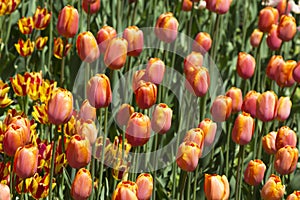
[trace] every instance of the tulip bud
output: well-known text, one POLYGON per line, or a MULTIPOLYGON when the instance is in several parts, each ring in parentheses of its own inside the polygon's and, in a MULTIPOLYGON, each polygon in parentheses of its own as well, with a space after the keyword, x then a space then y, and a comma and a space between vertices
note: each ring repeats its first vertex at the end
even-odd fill
POLYGON ((258 159, 254 159, 256 160, 251 160, 248 164, 246 169, 244 173, 244 179, 246 183, 250 185, 255 186, 259 185, 262 181, 264 177, 265 169, 266 171, 266 165, 263 163, 264 162, 258 159))
POLYGON ((213 120, 217 122, 222 122, 227 120, 231 114, 232 108, 232 100, 231 98, 226 96, 220 95, 214 101, 210 110, 213 120))
POLYGON ((81 60, 86 62, 91 63, 95 61, 99 56, 100 54, 97 42, 92 33, 88 31, 89 32, 84 32, 79 34, 76 41, 76 46, 77 52, 81 60))
POLYGON ((33 53, 34 49, 34 42, 31 42, 30 39, 27 39, 25 43, 22 39, 19 39, 17 44, 15 44, 15 47, 17 51, 22 57, 26 57, 29 56, 33 53))
POLYGON ((11 199, 10 194, 10 190, 9 186, 2 183, 0 183, 0 199, 3 200, 9 200, 11 199))
POLYGON ((300 60, 294 68, 293 71, 293 79, 298 83, 300 83, 300 60))
POLYGON ((191 11, 192 9, 193 4, 192 0, 184 0, 182 1, 182 5, 181 9, 184 11, 191 11))
POLYGON ((33 19, 32 17, 25 18, 27 17, 24 17, 20 19, 19 18, 18 23, 19 31, 23 34, 31 34, 34 28, 34 24, 33 19))
POLYGON ((134 112, 134 108, 131 105, 127 104, 123 104, 121 105, 116 117, 117 122, 120 127, 125 126, 126 126, 130 117, 134 112))
POLYGON ((117 186, 117 187, 114 191, 112 196, 112 200, 121 200, 125 199, 132 200, 138 200, 137 193, 138 188, 137 184, 131 181, 121 181, 117 186))
POLYGON ((19 177, 23 179, 31 177, 37 172, 38 160, 38 148, 32 145, 28 145, 28 146, 21 147, 17 149, 16 153, 15 153, 13 170, 17 175, 19 177))
POLYGON ((72 115, 73 111, 73 97, 71 92, 66 90, 66 89, 61 88, 57 88, 57 89, 53 91, 52 95, 48 103, 48 109, 47 111, 49 122, 56 125, 64 124, 64 123, 68 122, 72 115))
POLYGON ((89 103, 88 99, 84 100, 80 108, 79 114, 79 118, 85 121, 92 120, 93 122, 96 118, 96 111, 95 107, 91 106, 89 103))
POLYGON ((237 112, 241 111, 242 104, 243 102, 243 98, 241 89, 234 87, 232 87, 226 92, 226 96, 230 97, 232 100, 232 112, 237 112))
POLYGON ((212 0, 205 0, 206 2, 206 8, 209 10, 218 14, 223 14, 227 13, 230 7, 230 5, 232 1, 233 0, 216 0, 218 1, 212 0))
POLYGON ((112 38, 108 44, 107 48, 105 52, 104 58, 104 62, 107 67, 114 70, 122 68, 126 61, 127 56, 127 52, 128 44, 126 40, 122 38, 112 38))
POLYGON ((144 69, 140 70, 138 70, 134 73, 132 81, 132 90, 135 91, 139 88, 140 84, 142 84, 144 82, 148 82, 148 76, 147 78, 146 70, 144 69))
POLYGON ((72 136, 66 150, 66 157, 69 164, 72 168, 80 169, 80 168, 84 167, 89 163, 91 159, 91 155, 90 144, 88 140, 84 139, 84 141, 79 135, 75 135, 73 136, 72 136))
POLYGON ((288 145, 284 147, 279 149, 275 154, 274 167, 276 171, 277 172, 282 175, 290 174, 295 171, 297 165, 298 159, 298 149, 295 147, 293 147, 288 145))
POLYGON ((144 82, 139 85, 139 86, 135 91, 135 96, 136 102, 139 108, 143 109, 147 109, 154 105, 156 101, 157 97, 157 89, 156 85, 150 82, 144 82))
POLYGON ((71 38, 75 36, 78 30, 79 19, 79 15, 77 9, 69 5, 67 6, 66 6, 60 11, 56 28, 57 28, 59 34, 67 38, 71 38))
POLYGON ((94 144, 96 140, 98 131, 94 122, 90 120, 88 120, 83 122, 79 121, 77 122, 76 127, 77 134, 81 136, 82 139, 86 139, 91 143, 89 144, 94 144))
POLYGON ((277 133, 276 131, 273 131, 269 133, 262 138, 262 146, 266 153, 269 154, 275 154, 277 151, 275 144, 277 133))
POLYGON ((240 77, 244 79, 247 79, 252 77, 254 73, 256 62, 255 63, 255 58, 251 55, 244 52, 240 52, 238 55, 237 68, 237 72, 240 77))
POLYGON ((184 72, 187 77, 189 74, 193 74, 193 70, 194 72, 195 70, 203 65, 203 57, 201 53, 193 51, 193 52, 188 55, 184 60, 184 72))
POLYGON ((252 117, 256 117, 256 112, 257 98, 259 97, 260 93, 253 90, 249 91, 245 96, 242 104, 242 111, 247 113, 251 114, 252 117))
POLYGON ((151 197, 153 189, 153 179, 151 175, 152 174, 145 173, 143 173, 139 175, 136 180, 137 188, 137 196, 139 200, 149 200, 151 197))
POLYGON ((76 175, 71 187, 71 196, 76 200, 87 200, 90 195, 92 191, 93 183, 90 172, 86 169, 85 168, 81 168, 76 174, 76 175))
POLYGON ((277 31, 278 36, 280 39, 284 41, 288 41, 292 40, 295 35, 297 31, 297 28, 295 18, 292 16, 286 15, 282 15, 284 16, 281 16, 277 31))
POLYGON ((82 3, 82 7, 86 14, 87 13, 94 14, 98 12, 100 8, 100 0, 96 0, 92 1, 93 2, 87 0, 83 0, 82 3))
POLYGON ((45 47, 48 40, 48 37, 43 37, 39 36, 36 40, 35 42, 36 46, 37 49, 40 50, 41 50, 45 47))
POLYGON ((209 89, 210 85, 210 76, 208 71, 207 68, 203 67, 197 67, 199 68, 195 68, 194 71, 191 72, 191 74, 186 74, 186 86, 189 91, 195 95, 199 97, 201 97, 205 96, 209 89))
POLYGON ((199 155, 199 159, 202 155, 202 153, 204 142, 204 138, 205 136, 203 130, 199 128, 192 128, 194 129, 190 129, 186 134, 183 140, 183 142, 193 142, 197 144, 201 151, 199 155))
POLYGON ((257 98, 256 113, 257 118, 264 122, 272 121, 276 116, 276 108, 278 99, 276 94, 272 91, 267 91, 263 93, 257 98))
POLYGON ((226 176, 225 175, 219 176, 221 175, 211 174, 205 174, 204 188, 204 192, 206 197, 208 200, 224 199, 229 199, 230 190, 228 180, 226 176))
POLYGON ((291 2, 290 4, 289 0, 280 0, 276 7, 278 11, 280 16, 283 15, 288 15, 290 13, 291 9, 291 2))
POLYGON ((273 51, 277 50, 281 47, 282 41, 278 36, 277 32, 278 26, 275 24, 273 24, 269 32, 268 33, 267 39, 266 39, 268 47, 273 51))
POLYGON ((128 43, 128 48, 127 55, 130 56, 135 56, 135 57, 139 56, 143 49, 144 42, 144 38, 142 30, 141 30, 136 26, 129 26, 129 27, 125 29, 123 33, 123 37, 128 43))
POLYGON ((183 170, 185 171, 189 171, 190 172, 195 170, 198 164, 198 161, 201 156, 201 150, 199 146, 194 142, 184 142, 179 146, 176 158, 177 165, 183 170))
POLYGON ((268 77, 272 80, 276 80, 276 78, 278 75, 277 69, 283 67, 285 65, 285 61, 284 61, 282 56, 278 55, 273 55, 269 61, 266 69, 266 73, 268 77))
POLYGON ((273 24, 277 24, 279 16, 278 10, 272 7, 266 7, 262 9, 259 14, 259 18, 258 25, 259 29, 263 32, 269 32, 271 29, 273 24))
POLYGON ((275 144, 277 150, 288 145, 292 147, 296 147, 297 140, 297 136, 295 132, 287 126, 282 126, 284 127, 280 127, 277 133, 275 144))
POLYGON ((259 29, 255 29, 252 33, 250 37, 250 44, 254 47, 258 47, 261 42, 263 35, 263 31, 262 33, 259 29))
POLYGON ((254 120, 251 116, 250 114, 244 112, 241 114, 239 114, 235 121, 234 126, 232 132, 232 138, 234 142, 240 145, 244 145, 248 144, 251 140, 254 132, 254 126, 255 128, 254 120))
POLYGON ((46 28, 49 24, 51 19, 52 13, 47 10, 46 8, 42 8, 42 9, 38 6, 33 17, 34 25, 35 28, 39 30, 43 30, 46 29, 46 28))
POLYGON ((112 99, 112 94, 110 85, 110 81, 108 77, 104 74, 97 74, 91 78, 88 83, 86 91, 87 91, 87 98, 90 104, 91 105, 97 109, 100 108, 106 107, 111 103, 112 99))
POLYGON ((148 142, 148 141, 150 137, 150 128, 151 123, 149 117, 140 113, 135 112, 130 116, 126 130, 126 138, 131 145, 134 146, 141 146, 148 142))
POLYGON ((300 198, 300 191, 295 191, 289 195, 288 196, 286 200, 299 200, 300 198))
POLYGON ((177 37, 178 31, 178 27, 179 25, 177 20, 173 15, 173 13, 169 12, 168 12, 160 15, 156 22, 155 29, 155 33, 156 37, 162 41, 168 43, 174 42, 177 37))
POLYGON ((146 69, 146 76, 150 82, 151 82, 158 85, 159 84, 163 81, 165 70, 165 65, 163 61, 158 58, 152 58, 148 61, 146 69))
POLYGON ((280 121, 285 121, 289 117, 292 105, 292 103, 289 97, 280 97, 278 101, 277 108, 276 107, 277 115, 276 119, 278 119, 280 121))
POLYGON ((106 50, 109 43, 111 39, 116 37, 117 34, 115 29, 109 26, 104 26, 98 31, 97 36, 97 42, 99 46, 99 48, 101 53, 105 53, 106 50))
POLYGON ((267 181, 263 187, 261 191, 261 198, 265 200, 281 200, 283 196, 285 191, 285 187, 282 183, 280 177, 273 174, 272 174, 267 181))
POLYGON ((63 40, 60 38, 54 38, 54 42, 53 53, 56 58, 61 59, 63 58, 61 57, 67 56, 67 55, 70 50, 72 46, 70 43, 68 43, 64 44, 63 40))
POLYGON ((155 108, 152 115, 151 124, 152 130, 157 133, 163 134, 167 132, 170 129, 172 120, 172 111, 166 104, 162 103, 159 103, 155 108))
POLYGON ((204 54, 210 50, 212 44, 212 40, 209 34, 205 32, 199 32, 196 36, 193 42, 193 51, 200 52, 204 55, 204 54))
POLYGON ((287 60, 284 65, 280 65, 277 69, 276 83, 281 87, 291 87, 295 82, 295 80, 293 78, 293 71, 297 64, 296 61, 292 60, 287 60))
POLYGON ((204 145, 207 146, 211 146, 213 144, 215 137, 217 129, 217 124, 215 123, 210 119, 206 118, 199 123, 198 128, 202 129, 202 130, 204 134, 204 145))

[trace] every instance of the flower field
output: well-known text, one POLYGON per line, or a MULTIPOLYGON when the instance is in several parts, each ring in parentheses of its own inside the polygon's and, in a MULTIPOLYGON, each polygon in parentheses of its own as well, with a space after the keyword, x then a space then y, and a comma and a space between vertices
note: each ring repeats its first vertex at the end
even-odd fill
POLYGON ((205 200, 223 200, 227 199, 244 200, 262 199, 267 200, 300 200, 300 164, 299 160, 300 118, 300 25, 300 5, 292 0, 255 0, 251 1, 225 0, 123 0, 45 0, 41 1, 25 0, 0 0, 0 200, 18 199, 27 200, 33 199, 118 200, 205 200))

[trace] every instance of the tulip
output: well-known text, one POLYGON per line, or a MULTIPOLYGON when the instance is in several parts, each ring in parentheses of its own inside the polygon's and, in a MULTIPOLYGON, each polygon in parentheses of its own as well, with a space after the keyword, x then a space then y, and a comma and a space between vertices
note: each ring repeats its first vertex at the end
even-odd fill
POLYGON ((289 117, 292 105, 292 103, 289 97, 280 97, 278 101, 277 108, 276 107, 277 115, 276 119, 278 119, 280 121, 284 121, 289 117))
POLYGON ((9 186, 2 183, 0 183, 0 199, 3 200, 9 200, 11 199, 10 194, 10 190, 9 186))
POLYGON ((195 170, 198 164, 198 161, 201 156, 201 150, 199 146, 194 142, 184 142, 179 146, 177 154, 176 159, 177 164, 182 170, 191 172, 195 170))
POLYGON ((86 62, 91 63, 95 61, 99 56, 100 54, 97 42, 95 38, 92 33, 88 31, 89 32, 84 32, 79 34, 76 41, 76 46, 77 52, 81 60, 86 62))
POLYGON ((293 147, 288 145, 284 147, 279 149, 275 154, 274 167, 276 171, 277 172, 282 175, 290 174, 295 171, 297 165, 298 159, 298 149, 295 147, 293 147))
POLYGON ((125 199, 132 200, 138 200, 137 193, 138 188, 137 184, 131 181, 123 181, 118 184, 116 189, 114 191, 112 195, 112 200, 121 200, 125 199))
POLYGON ((18 25, 19 31, 23 34, 31 34, 34 28, 34 24, 33 19, 32 17, 25 18, 27 17, 24 17, 18 20, 18 25))
POLYGON ((72 168, 81 169, 79 168, 85 167, 89 163, 91 159, 91 155, 90 144, 88 140, 84 139, 82 139, 79 135, 75 135, 73 136, 72 136, 66 150, 66 157, 69 164, 72 168))
POLYGON ((28 94, 29 90, 30 81, 31 81, 28 77, 24 76, 20 75, 22 74, 18 74, 13 78, 12 76, 10 79, 11 84, 15 94, 18 96, 26 96, 28 94))
POLYGON ((211 146, 213 144, 215 137, 217 129, 217 124, 210 119, 206 118, 199 123, 198 128, 202 129, 202 130, 204 134, 204 145, 207 146, 211 146))
POLYGON ((119 69, 123 67, 126 61, 127 55, 128 42, 124 39, 122 38, 112 38, 108 44, 107 48, 105 52, 104 58, 104 62, 107 67, 114 70, 119 69))
POLYGON ((205 32, 199 32, 196 36, 193 42, 193 51, 200 52, 204 55, 204 54, 210 50, 212 44, 212 40, 209 34, 205 32))
POLYGON ((151 124, 152 130, 157 133, 163 134, 167 132, 170 128, 171 127, 172 115, 172 111, 166 104, 162 103, 159 103, 155 108, 152 115, 151 124))
POLYGON ((280 0, 276 7, 278 11, 280 16, 284 15, 288 15, 290 13, 291 9, 291 3, 287 0, 280 0))
POLYGON ((39 50, 44 50, 42 49, 46 46, 48 39, 47 35, 46 37, 43 37, 39 36, 36 40, 35 42, 37 50, 38 49, 39 50))
POLYGON ((146 69, 141 69, 143 70, 138 70, 134 73, 132 81, 132 90, 135 91, 139 88, 140 84, 142 84, 144 82, 148 82, 148 78, 146 73, 146 69))
POLYGON ((66 56, 70 50, 72 46, 72 45, 68 43, 64 44, 63 40, 60 38, 54 38, 54 42, 53 53, 56 58, 61 59, 62 59, 62 57, 66 56))
POLYGON ((276 109, 278 98, 276 94, 272 91, 267 91, 263 93, 257 98, 256 113, 257 118, 264 122, 272 121, 276 116, 276 109))
POLYGON ((192 74, 186 74, 186 86, 189 91, 195 95, 199 97, 201 97, 205 96, 209 89, 210 85, 210 76, 208 71, 207 68, 203 67, 198 67, 200 68, 195 68, 195 70, 190 73, 192 74))
POLYGON ((241 89, 234 87, 232 87, 226 92, 226 96, 230 97, 232 100, 232 112, 237 112, 241 111, 242 104, 243 102, 243 98, 241 89))
POLYGON ((143 49, 144 42, 144 38, 142 30, 141 30, 136 26, 130 26, 126 28, 123 33, 123 38, 127 41, 128 45, 128 49, 127 54, 128 56, 132 56, 136 57, 140 55, 143 49))
POLYGON ((277 31, 278 36, 280 39, 284 41, 288 41, 292 40, 295 35, 297 31, 297 28, 295 18, 292 16, 286 15, 282 15, 284 16, 281 16, 277 31))
POLYGON ((120 127, 125 126, 126 126, 130 117, 134 112, 134 108, 131 105, 127 104, 123 104, 121 105, 116 117, 117 122, 120 127))
POLYGON ((71 117, 73 112, 73 97, 71 92, 66 90, 66 89, 61 88, 57 88, 57 89, 53 91, 52 95, 48 103, 48 109, 47 111, 49 122, 56 125, 67 123, 71 117))
POLYGON ((178 27, 179 25, 177 20, 173 15, 173 13, 169 12, 168 12, 160 15, 156 22, 155 29, 155 33, 156 37, 162 41, 168 43, 174 42, 177 37, 178 31, 178 27))
POLYGON ((206 2, 206 7, 209 11, 216 12, 218 14, 223 14, 227 13, 230 7, 230 5, 232 1, 233 0, 205 0, 206 2))
POLYGON ((184 0, 182 1, 182 5, 181 9, 184 11, 191 11, 192 9, 193 4, 192 0, 184 0))
POLYGON ((195 70, 203 65, 203 56, 200 52, 196 52, 194 51, 188 55, 184 60, 184 72, 187 77, 189 74, 193 74, 193 70, 194 72, 195 70))
POLYGON ((146 76, 150 82, 151 82, 158 85, 159 84, 163 81, 165 70, 165 65, 163 61, 158 58, 150 58, 147 64, 146 71, 146 76))
POLYGON ((51 19, 52 13, 47 10, 46 8, 42 8, 42 9, 38 6, 33 17, 34 25, 34 27, 38 30, 42 30, 46 29, 46 28, 49 24, 51 19))
POLYGON ((7 83, 4 83, 0 78, 0 108, 4 108, 8 106, 14 102, 8 97, 9 90, 10 88, 7 83))
POLYGON ((3 143, 3 149, 5 153, 9 156, 14 156, 16 151, 18 148, 23 146, 30 141, 24 140, 25 136, 24 130, 23 128, 16 125, 10 125, 4 134, 3 143))
POLYGON ((268 33, 267 40, 267 44, 269 48, 273 51, 277 50, 281 47, 282 41, 278 36, 277 31, 278 33, 278 26, 274 24, 273 24, 269 32, 268 33))
POLYGON ((214 101, 210 110, 213 120, 217 122, 222 122, 227 120, 231 114, 232 108, 232 100, 231 98, 226 96, 220 95, 214 101))
POLYGON ((242 104, 242 111, 247 113, 251 114, 252 117, 256 117, 256 113, 257 99, 259 97, 260 93, 253 90, 249 91, 245 96, 242 104))
POLYGON ((106 50, 109 43, 111 39, 116 37, 117 34, 115 29, 109 26, 104 26, 98 31, 97 36, 97 42, 101 53, 105 53, 106 50))
POLYGON ((265 169, 266 171, 266 165, 263 163, 264 162, 258 159, 254 159, 256 160, 251 160, 248 164, 246 169, 244 173, 244 179, 246 183, 250 185, 255 186, 259 185, 262 181, 264 177, 265 169))
POLYGON ((294 147, 296 147, 297 140, 297 136, 295 132, 287 126, 283 126, 281 127, 280 127, 277 133, 275 144, 277 150, 279 150, 281 148, 286 146, 287 145, 294 147))
POLYGON ((0 3, 0 15, 4 15, 4 14, 8 15, 14 12, 17 8, 21 1, 22 0, 8 0, 4 1, 2 0, 0 3))
POLYGON ((252 33, 250 37, 250 44, 254 47, 258 47, 260 45, 263 35, 263 31, 262 33, 259 29, 255 29, 252 33))
POLYGON ((296 200, 300 199, 300 191, 295 191, 289 195, 288 196, 286 200, 296 200))
POLYGON ((254 131, 255 124, 253 119, 250 114, 244 112, 241 114, 239 114, 235 121, 234 126, 232 132, 232 138, 234 142, 240 145, 245 145, 249 143, 251 141, 254 131))
POLYGON ((96 109, 106 107, 111 103, 112 99, 112 93, 110 85, 110 81, 108 77, 104 74, 97 74, 91 78, 88 83, 86 91, 87 91, 87 98, 91 106, 95 107, 96 109))
POLYGON ((98 12, 100 8, 100 0, 88 1, 90 0, 83 0, 82 2, 82 6, 83 10, 87 13, 94 14, 98 12))
POLYGON ((269 61, 266 69, 266 73, 268 77, 272 80, 276 80, 276 78, 278 75, 278 68, 282 68, 285 64, 285 61, 284 61, 282 56, 278 55, 273 55, 269 61))
POLYGON ((277 24, 277 23, 279 16, 278 10, 272 7, 266 7, 262 9, 259 14, 259 18, 258 25, 259 29, 263 32, 269 32, 271 29, 273 24, 277 24))
POLYGON ((281 87, 291 87, 295 82, 295 80, 293 78, 293 71, 296 66, 297 66, 297 62, 293 60, 287 60, 284 65, 280 65, 277 69, 276 83, 281 87))
POLYGON ((143 173, 139 175, 136 180, 137 188, 137 196, 139 200, 149 200, 151 197, 153 189, 153 179, 151 175, 152 174, 145 173, 143 173))
POLYGON ((24 143, 26 144, 30 141, 31 135, 31 131, 30 126, 31 128, 31 123, 29 119, 20 115, 16 114, 13 114, 9 113, 6 118, 5 117, 4 123, 7 127, 8 129, 12 127, 15 130, 21 129, 20 130, 22 134, 22 138, 24 143))
POLYGON ((91 106, 89 103, 88 99, 87 99, 85 100, 84 100, 80 108, 79 114, 79 118, 83 120, 84 121, 92 120, 93 122, 96 118, 96 111, 95 107, 91 106))
POLYGON ((277 133, 276 131, 273 131, 269 133, 262 138, 262 146, 266 153, 269 154, 275 154, 277 151, 275 144, 277 133))
POLYGON ((69 5, 67 6, 65 6, 60 12, 58 18, 57 26, 56 27, 60 35, 69 38, 71 38, 75 36, 78 30, 79 20, 79 15, 77 9, 69 5))
POLYGON ((200 156, 199 159, 202 155, 202 153, 204 142, 204 138, 205 136, 203 130, 200 128, 192 128, 194 129, 190 129, 186 134, 183 140, 183 142, 193 142, 197 144, 201 151, 199 155, 200 156))
POLYGON ((76 200, 83 200, 88 199, 92 192, 93 182, 90 172, 86 169, 84 168, 82 168, 77 172, 71 187, 71 196, 76 200))
POLYGON ((15 44, 15 47, 17 51, 22 57, 26 57, 29 56, 33 53, 34 49, 34 42, 31 42, 30 39, 27 39, 25 43, 22 39, 19 39, 17 44, 15 44))
POLYGON ((222 200, 229 199, 230 190, 228 181, 226 176, 225 175, 219 176, 221 175, 211 174, 205 174, 204 187, 204 191, 205 195, 208 200, 214 200, 218 199, 222 200))
POLYGON ((151 123, 149 117, 140 113, 135 112, 135 113, 132 114, 129 119, 126 130, 126 138, 131 145, 134 146, 141 146, 148 142, 148 141, 150 137, 150 128, 151 123))
POLYGON ((254 73, 256 62, 255 63, 255 58, 251 55, 244 52, 240 52, 238 55, 237 68, 237 72, 240 77, 244 79, 247 79, 252 77, 254 73))
POLYGON ((300 60, 294 68, 293 71, 293 79, 298 83, 300 83, 300 60))
POLYGON ((263 187, 261 191, 261 195, 262 199, 267 200, 281 200, 283 196, 285 191, 285 187, 282 183, 280 177, 273 174, 272 174, 267 181, 263 187))
POLYGON ((16 153, 15 153, 13 170, 17 175, 19 177, 23 179, 31 177, 37 172, 38 160, 38 148, 32 145, 28 145, 28 146, 21 147, 17 149, 16 153))
POLYGON ((86 139, 91 143, 89 144, 94 144, 96 140, 98 131, 94 122, 90 120, 86 120, 88 121, 78 121, 76 125, 76 130, 77 134, 81 136, 82 139, 86 139))
POLYGON ((157 97, 157 89, 156 85, 150 82, 144 82, 139 85, 139 86, 135 91, 135 96, 136 102, 139 108, 143 109, 147 109, 154 105, 156 101, 157 97))

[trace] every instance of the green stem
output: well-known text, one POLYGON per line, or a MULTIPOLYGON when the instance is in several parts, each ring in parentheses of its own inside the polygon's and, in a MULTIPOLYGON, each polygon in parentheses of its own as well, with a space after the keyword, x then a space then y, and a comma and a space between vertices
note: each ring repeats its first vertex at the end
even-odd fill
MULTIPOLYGON (((90 165, 91 169, 90 168, 91 173, 92 183, 94 183, 95 171, 95 159, 96 158, 92 157, 91 162, 91 167, 90 165)), ((94 195, 95 191, 93 186, 92 188, 92 192, 90 198, 91 200, 94 199, 94 195)), ((92 155, 95 155, 95 146, 93 143, 92 148, 92 155)))
MULTIPOLYGON (((48 61, 47 66, 48 64, 49 76, 51 80, 52 77, 51 65, 52 51, 53 35, 53 20, 50 20, 49 29, 49 48, 48 61)), ((49 0, 49 4, 48 4, 50 7, 50 11, 48 12, 52 12, 53 10, 52 0, 49 0)))
POLYGON ((244 145, 240 145, 239 155, 238 162, 237 170, 236 187, 235 186, 236 192, 235 199, 238 200, 240 199, 240 195, 242 184, 242 175, 241 175, 243 171, 244 155, 244 145))
POLYGON ((10 190, 11 192, 15 191, 14 188, 14 178, 13 167, 14 163, 14 159, 12 156, 11 160, 10 171, 10 190))
POLYGON ((263 132, 266 126, 266 122, 263 122, 262 127, 260 133, 258 137, 258 146, 259 144, 258 148, 258 152, 256 157, 257 159, 261 159, 262 145, 262 140, 263 132))
POLYGON ((135 23, 135 18, 137 7, 137 5, 139 1, 136 1, 134 4, 134 8, 132 17, 131 22, 132 25, 136 24, 135 23))
POLYGON ((90 31, 90 22, 91 16, 90 9, 90 5, 88 2, 88 7, 87 20, 87 31, 90 31))
POLYGON ((293 98, 299 85, 299 83, 297 83, 294 88, 291 95, 290 100, 292 101, 293 98))
POLYGON ((213 37, 215 41, 213 45, 212 52, 212 57, 213 61, 215 61, 216 63, 215 57, 216 59, 216 54, 217 48, 219 45, 219 27, 221 18, 219 14, 217 14, 214 28, 213 37))
POLYGON ((62 88, 64 84, 64 75, 65 61, 64 51, 63 49, 63 54, 61 64, 61 71, 60 84, 62 88))
POLYGON ((194 1, 192 1, 192 7, 191 14, 189 22, 188 36, 192 37, 191 36, 191 35, 193 24, 194 10, 194 1))
MULTIPOLYGON (((52 180, 54 175, 55 167, 55 158, 57 142, 58 138, 57 136, 59 135, 57 133, 58 127, 57 125, 56 127, 53 144, 52 152, 51 165, 50 175, 49 192, 49 200, 50 200, 54 199, 52 197, 52 180)), ((51 133, 53 131, 52 126, 50 129, 51 133)), ((53 136, 53 134, 50 135, 53 136)))
POLYGON ((187 200, 190 200, 191 196, 190 193, 191 195, 191 184, 192 174, 190 171, 188 174, 188 178, 187 193, 187 200))
MULTIPOLYGON (((231 137, 230 139, 231 133, 230 135, 231 131, 231 123, 227 122, 228 129, 226 130, 228 130, 227 135, 227 139, 225 148, 226 152, 225 170, 225 174, 228 178, 229 172, 229 159, 230 147, 230 143, 231 139, 230 141, 231 137)), ((230 119, 229 121, 231 121, 230 119)))
POLYGON ((181 178, 182 178, 180 182, 179 180, 179 185, 181 186, 180 189, 180 198, 178 199, 183 200, 185 186, 186 184, 187 175, 188 175, 186 171, 182 171, 183 175, 181 178))
POLYGON ((197 184, 198 177, 198 174, 202 174, 202 170, 203 171, 201 166, 199 165, 201 164, 198 164, 197 169, 195 175, 194 181, 193 196, 193 200, 196 200, 196 194, 198 182, 197 184))

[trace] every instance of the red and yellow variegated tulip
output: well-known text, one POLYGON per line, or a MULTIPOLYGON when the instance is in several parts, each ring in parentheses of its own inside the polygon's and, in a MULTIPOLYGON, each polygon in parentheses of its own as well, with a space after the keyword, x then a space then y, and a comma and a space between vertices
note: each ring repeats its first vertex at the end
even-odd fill
POLYGON ((8 94, 10 87, 0 79, 0 108, 4 108, 8 106, 14 102, 8 97, 8 94))
POLYGON ((46 46, 48 39, 47 35, 46 37, 43 37, 39 36, 35 41, 36 48, 39 50, 44 50, 42 49, 46 46))
POLYGON ((72 46, 72 44, 68 43, 64 44, 63 40, 60 38, 54 38, 54 40, 53 53, 56 58, 61 59, 68 54, 72 46))
POLYGON ((36 29, 41 30, 47 29, 46 28, 49 24, 51 19, 52 13, 50 12, 45 8, 41 8, 38 6, 33 17, 34 24, 36 29))
POLYGON ((31 34, 34 28, 35 28, 34 25, 33 18, 31 17, 24 17, 20 19, 19 18, 18 25, 19 31, 23 34, 31 34))
POLYGON ((30 39, 26 40, 26 42, 25 42, 21 39, 19 39, 17 44, 15 44, 15 47, 17 51, 19 54, 20 55, 24 57, 30 56, 33 53, 34 49, 34 42, 31 42, 30 39))

